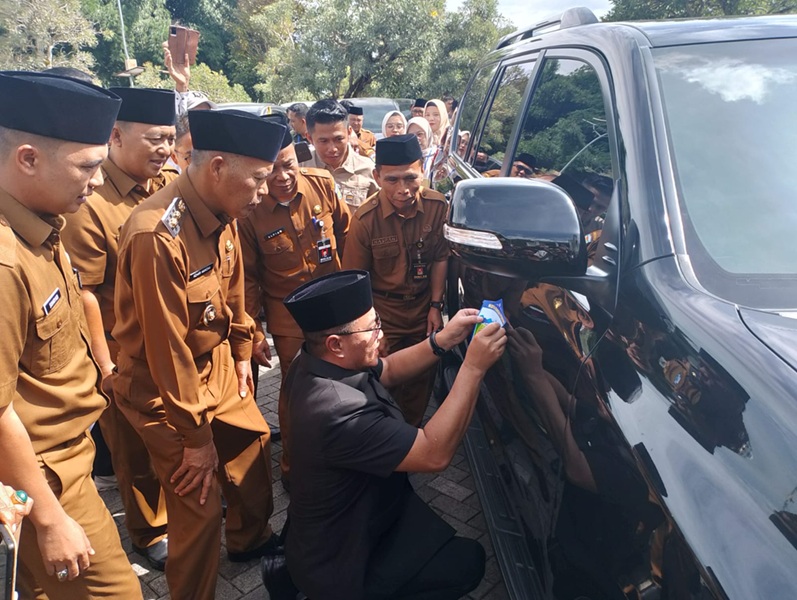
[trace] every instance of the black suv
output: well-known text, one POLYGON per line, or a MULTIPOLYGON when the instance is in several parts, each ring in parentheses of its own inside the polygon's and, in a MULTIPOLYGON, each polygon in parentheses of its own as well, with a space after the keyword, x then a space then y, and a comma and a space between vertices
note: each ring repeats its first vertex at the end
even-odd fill
MULTIPOLYGON (((510 349, 487 376, 466 445, 508 590, 513 599, 685 599, 719 598, 783 600, 797 598, 797 239, 797 47, 797 16, 644 23, 600 23, 587 9, 570 9, 559 18, 509 36, 478 67, 461 102, 440 188, 454 184, 446 232, 454 254, 449 271, 449 311, 500 298, 512 328, 510 349)), ((460 348, 444 362, 445 381, 450 385, 463 356, 460 348)))

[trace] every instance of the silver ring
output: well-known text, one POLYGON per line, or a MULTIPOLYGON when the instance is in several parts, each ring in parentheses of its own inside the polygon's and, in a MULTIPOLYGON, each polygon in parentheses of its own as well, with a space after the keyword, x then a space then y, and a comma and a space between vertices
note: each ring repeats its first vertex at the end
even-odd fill
POLYGON ((69 573, 67 568, 64 568, 56 572, 56 577, 59 582, 63 582, 67 580, 68 576, 69 573))

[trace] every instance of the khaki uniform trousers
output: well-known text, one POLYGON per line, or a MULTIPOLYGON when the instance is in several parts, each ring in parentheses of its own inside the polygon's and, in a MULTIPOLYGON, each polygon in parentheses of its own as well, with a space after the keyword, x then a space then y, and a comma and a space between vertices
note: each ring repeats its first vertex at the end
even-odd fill
MULTIPOLYGON (((119 491, 125 511, 125 524, 134 545, 140 548, 145 548, 161 540, 167 532, 167 515, 165 499, 160 483, 152 467, 149 453, 140 436, 112 400, 110 404, 100 417, 99 422, 103 436, 110 451, 114 471, 117 477, 119 491)), ((120 346, 110 339, 108 343, 112 361, 116 362, 120 346)))
MULTIPOLYGON (((384 298, 374 293, 374 306, 381 318, 390 353, 412 346, 425 339, 431 291, 427 291, 414 300, 408 301, 384 298)), ((406 422, 414 426, 419 426, 427 408, 432 390, 436 373, 436 366, 410 380, 388 389, 393 398, 402 410, 406 422)))
POLYGON ((227 341, 212 351, 210 380, 214 379, 221 399, 212 416, 213 441, 219 457, 219 469, 204 506, 199 505, 200 489, 181 497, 174 493, 177 484, 170 483, 170 478, 183 462, 183 447, 180 434, 167 423, 163 406, 148 413, 139 412, 124 398, 120 403, 121 410, 141 436, 150 453, 153 466, 164 491, 169 519, 169 555, 166 566, 166 578, 172 600, 212 600, 215 595, 221 546, 222 492, 228 504, 226 520, 226 544, 229 552, 241 552, 254 549, 265 543, 273 535, 268 520, 273 512, 269 429, 251 395, 242 400, 238 394, 234 364, 227 341))
POLYGON ((280 457, 280 465, 282 476, 288 479, 290 470, 289 453, 289 446, 290 424, 287 392, 285 388, 285 379, 290 366, 302 346, 305 339, 287 336, 273 336, 274 346, 280 362, 281 378, 280 390, 278 400, 278 414, 281 433, 282 453, 280 457))
POLYGON ((91 566, 73 581, 58 582, 56 578, 46 573, 38 544, 35 525, 27 519, 23 525, 19 547, 20 555, 17 586, 21 600, 61 599, 78 600, 98 598, 112 598, 122 600, 133 600, 142 598, 140 584, 122 548, 116 525, 98 493, 90 475, 94 456, 94 444, 88 434, 81 436, 72 446, 49 453, 42 458, 42 470, 51 488, 68 515, 82 526, 96 554, 90 557, 91 566))

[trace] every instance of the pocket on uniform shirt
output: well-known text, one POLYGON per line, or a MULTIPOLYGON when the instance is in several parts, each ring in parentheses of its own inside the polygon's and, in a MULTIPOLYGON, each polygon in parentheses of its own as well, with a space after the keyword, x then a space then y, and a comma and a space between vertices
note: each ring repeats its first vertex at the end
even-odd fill
POLYGON ((394 270, 401 252, 401 247, 397 244, 390 244, 381 246, 373 247, 372 251, 374 259, 374 268, 384 274, 390 273, 394 270))
MULTIPOLYGON (((208 274, 188 283, 186 287, 186 296, 188 304, 190 322, 195 326, 203 325, 206 314, 210 305, 214 306, 213 318, 208 320, 208 323, 216 320, 220 320, 224 318, 225 314, 219 305, 219 301, 217 297, 220 290, 220 283, 215 272, 212 271, 208 274)), ((208 313, 208 317, 212 316, 208 313)))
POLYGON ((289 235, 282 233, 273 238, 262 240, 261 245, 261 249, 264 255, 263 260, 266 268, 273 271, 286 271, 296 269, 302 267, 302 258, 295 250, 294 245, 289 235))
POLYGON ((36 337, 28 341, 27 362, 32 375, 46 375, 65 367, 75 349, 75 331, 70 325, 74 318, 65 294, 56 304, 50 313, 37 320, 35 324, 36 337))

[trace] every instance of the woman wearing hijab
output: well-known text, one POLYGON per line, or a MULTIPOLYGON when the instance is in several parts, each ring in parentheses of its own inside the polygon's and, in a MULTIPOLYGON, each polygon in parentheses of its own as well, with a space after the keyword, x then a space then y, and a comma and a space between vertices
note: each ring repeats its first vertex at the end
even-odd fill
POLYGON ((431 177, 431 172, 437 147, 433 142, 433 133, 429 123, 424 117, 414 117, 407 122, 407 133, 415 135, 418 139, 423 155, 423 170, 426 181, 423 185, 427 185, 431 177))
POLYGON ((432 128, 434 145, 440 145, 450 125, 446 105, 442 100, 434 99, 427 102, 425 109, 424 116, 432 128))
POLYGON ((397 111, 390 111, 384 116, 382 123, 382 133, 385 138, 405 134, 407 125, 407 120, 401 112, 397 111))

